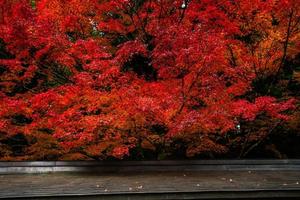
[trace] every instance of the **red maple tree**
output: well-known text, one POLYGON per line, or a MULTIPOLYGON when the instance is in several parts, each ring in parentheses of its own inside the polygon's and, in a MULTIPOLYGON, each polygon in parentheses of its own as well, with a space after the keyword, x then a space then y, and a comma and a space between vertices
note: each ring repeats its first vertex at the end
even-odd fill
MULTIPOLYGON (((273 95, 272 90, 278 84, 287 61, 299 54, 299 0, 242 0, 238 1, 220 0, 115 0, 90 0, 83 2, 79 0, 0 0, 0 125, 0 136, 3 140, 21 134, 27 138, 26 154, 20 159, 45 159, 47 152, 58 154, 60 159, 80 159, 79 153, 93 159, 122 158, 130 156, 140 156, 144 150, 165 152, 176 151, 183 148, 188 156, 194 156, 206 152, 220 154, 228 151, 229 137, 239 138, 245 135, 245 125, 266 116, 272 122, 290 120, 289 112, 295 108, 295 99, 290 97, 284 100, 273 95), (48 148, 57 148, 56 152, 48 152, 48 148), (268 88, 262 91, 260 87, 268 88)), ((12 155, 10 146, 0 145, 0 156, 8 160, 12 155)), ((261 140, 265 135, 257 137, 261 140)))

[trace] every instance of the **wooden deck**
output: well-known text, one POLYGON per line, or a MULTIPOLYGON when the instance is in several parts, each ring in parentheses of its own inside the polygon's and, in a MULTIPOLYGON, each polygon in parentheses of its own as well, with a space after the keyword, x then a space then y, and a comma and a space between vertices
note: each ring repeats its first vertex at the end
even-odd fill
MULTIPOLYGON (((169 170, 159 170, 158 165, 150 170, 140 168, 133 171, 128 169, 123 171, 107 172, 92 170, 94 173, 88 173, 88 166, 85 171, 70 172, 64 166, 65 172, 61 170, 57 172, 45 173, 26 174, 18 173, 4 173, 0 174, 0 199, 16 199, 20 198, 31 199, 134 199, 249 199, 253 198, 260 199, 277 198, 286 199, 291 198, 300 199, 300 168, 294 163, 293 167, 278 167, 273 168, 268 164, 269 167, 259 168, 253 164, 242 167, 233 167, 232 170, 223 168, 230 165, 215 165, 221 167, 212 169, 206 168, 190 168, 193 170, 185 170, 179 165, 177 170, 173 169, 169 170)), ((8 167, 8 163, 0 163, 3 171, 3 169, 8 167)), ((23 163, 19 163, 20 168, 25 167, 23 163)), ((121 167, 123 169, 128 166, 128 162, 125 166, 121 167)), ((12 163, 16 168, 17 163, 12 163)), ((171 166, 176 166, 174 162, 171 166)), ((81 165, 77 163, 77 167, 81 165)), ((166 161, 165 165, 168 166, 166 161)))

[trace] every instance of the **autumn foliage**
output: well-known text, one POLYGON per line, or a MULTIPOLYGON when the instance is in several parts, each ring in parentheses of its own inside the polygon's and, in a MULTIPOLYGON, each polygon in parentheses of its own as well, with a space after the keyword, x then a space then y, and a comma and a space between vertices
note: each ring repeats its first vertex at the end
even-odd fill
POLYGON ((300 37, 300 1, 296 0, 135 0, 30 0, 0 0, 0 160, 45 160, 62 159, 66 160, 87 159, 139 159, 148 158, 163 159, 182 155, 190 157, 201 155, 226 155, 229 151, 240 152, 235 156, 243 157, 270 136, 274 131, 283 127, 293 131, 299 131, 299 112, 298 101, 300 88, 294 80, 299 69, 300 37))

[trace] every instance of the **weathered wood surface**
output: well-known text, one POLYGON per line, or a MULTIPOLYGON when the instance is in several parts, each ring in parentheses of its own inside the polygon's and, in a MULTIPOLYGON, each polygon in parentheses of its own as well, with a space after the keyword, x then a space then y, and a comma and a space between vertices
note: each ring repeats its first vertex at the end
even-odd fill
POLYGON ((71 198, 78 199, 218 199, 227 198, 231 199, 236 198, 268 198, 281 197, 286 200, 289 197, 300 197, 300 170, 273 171, 263 170, 258 171, 240 170, 229 171, 225 170, 214 171, 204 170, 206 171, 150 172, 104 173, 57 173, 35 174, 14 174, 0 175, 0 198, 19 198, 56 199, 67 199, 71 198))
POLYGON ((237 170, 293 170, 295 171, 300 170, 300 160, 192 160, 188 161, 118 161, 114 162, 88 161, 60 161, 38 162, 0 162, 0 174, 32 173, 61 172, 107 172, 129 172, 162 171, 192 171, 221 170, 233 171, 237 170))
POLYGON ((263 199, 279 197, 283 199, 293 198, 300 199, 300 160, 194 160, 190 161, 152 161, 136 162, 132 161, 118 162, 64 162, 60 161, 56 162, 0 162, 0 199, 78 199, 148 199, 244 199, 250 198, 263 199))

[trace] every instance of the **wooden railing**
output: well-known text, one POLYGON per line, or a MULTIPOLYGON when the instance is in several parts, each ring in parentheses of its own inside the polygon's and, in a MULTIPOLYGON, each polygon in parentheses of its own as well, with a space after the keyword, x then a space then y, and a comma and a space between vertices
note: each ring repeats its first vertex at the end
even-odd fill
POLYGON ((17 173, 36 173, 59 172, 94 172, 92 171, 101 172, 130 171, 134 172, 145 171, 188 171, 211 170, 300 170, 300 160, 297 159, 293 160, 195 160, 173 161, 44 161, 22 162, 0 162, 0 174, 17 173))

